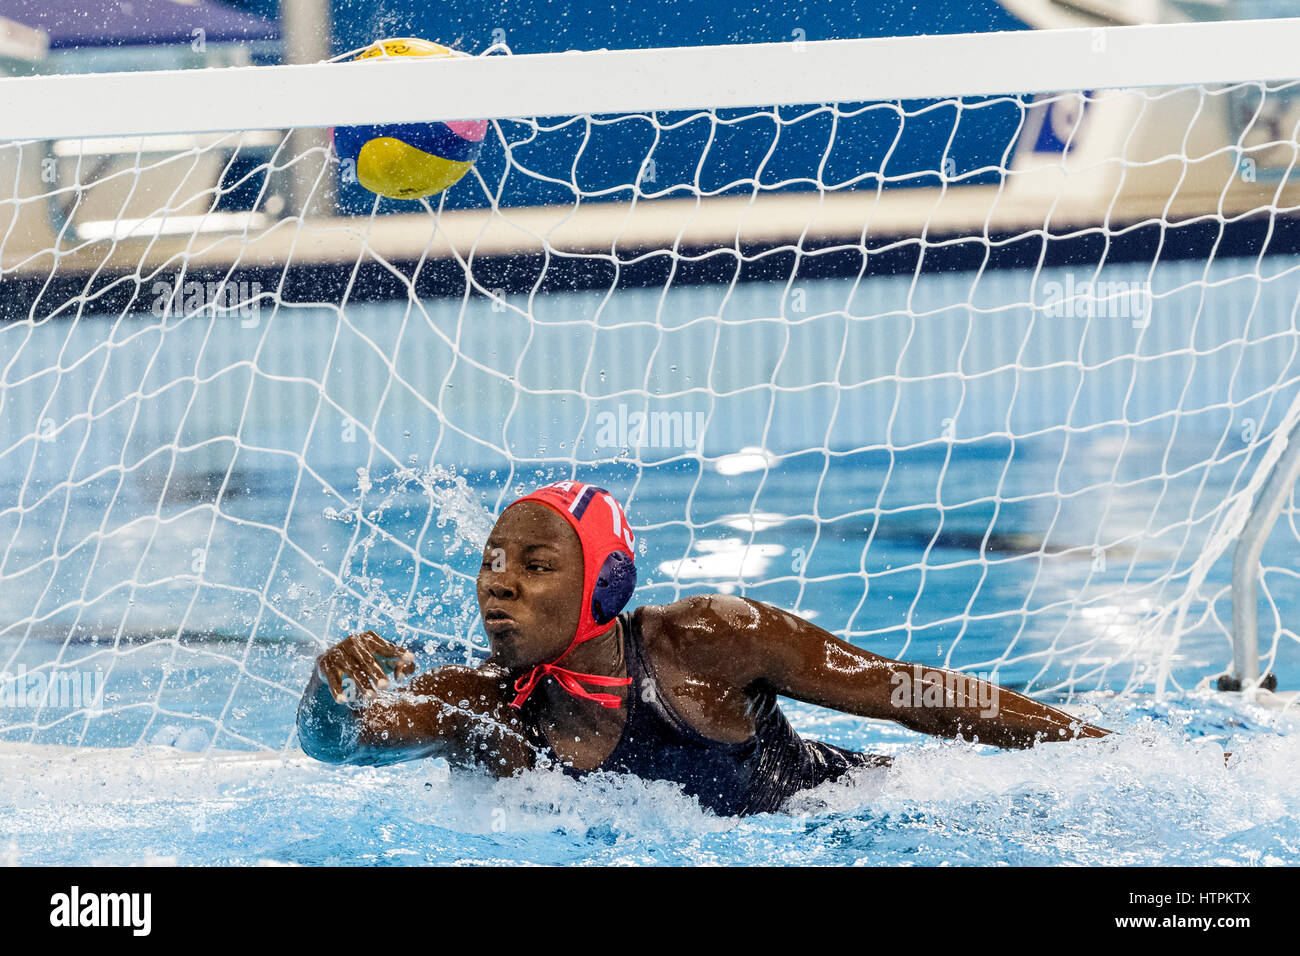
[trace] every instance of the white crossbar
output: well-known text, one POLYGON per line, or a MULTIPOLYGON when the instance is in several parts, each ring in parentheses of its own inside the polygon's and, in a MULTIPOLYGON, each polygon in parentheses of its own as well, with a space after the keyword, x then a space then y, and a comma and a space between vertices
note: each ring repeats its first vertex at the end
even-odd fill
POLYGON ((0 79, 0 140, 16 140, 334 126, 347 124, 615 113, 641 111, 907 99, 1296 78, 1300 73, 1300 18, 1280 19, 693 47, 280 66, 0 79))

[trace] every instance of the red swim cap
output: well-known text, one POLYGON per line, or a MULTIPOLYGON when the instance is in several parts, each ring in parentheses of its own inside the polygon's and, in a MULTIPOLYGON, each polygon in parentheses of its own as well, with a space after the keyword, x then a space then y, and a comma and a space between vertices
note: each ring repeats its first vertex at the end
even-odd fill
POLYGON ((630 684, 631 680, 579 673, 557 666, 577 645, 609 630, 614 619, 627 603, 636 585, 634 538, 621 506, 605 489, 575 481, 561 481, 541 488, 511 503, 510 507, 525 501, 538 501, 564 517, 577 533, 583 552, 584 575, 578 627, 569 648, 551 662, 539 665, 514 683, 517 694, 511 705, 520 708, 544 675, 552 675, 571 695, 596 701, 607 707, 620 707, 620 698, 612 694, 592 694, 581 683, 603 686, 621 686, 630 684))

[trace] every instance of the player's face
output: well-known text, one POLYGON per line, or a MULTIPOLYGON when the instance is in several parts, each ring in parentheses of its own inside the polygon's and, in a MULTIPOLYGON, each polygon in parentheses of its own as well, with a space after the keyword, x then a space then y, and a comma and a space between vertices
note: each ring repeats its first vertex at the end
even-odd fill
POLYGON ((567 649, 577 629, 583 582, 582 550, 577 534, 565 520, 549 508, 537 502, 523 502, 507 509, 499 518, 488 539, 477 581, 477 597, 495 663, 514 671, 552 660, 567 649))

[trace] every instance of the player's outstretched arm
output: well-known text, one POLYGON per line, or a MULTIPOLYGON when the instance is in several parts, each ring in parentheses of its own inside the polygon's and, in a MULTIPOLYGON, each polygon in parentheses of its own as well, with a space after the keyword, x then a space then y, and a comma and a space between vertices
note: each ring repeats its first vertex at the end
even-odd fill
POLYGON ((456 766, 479 766, 503 776, 534 765, 535 751, 517 728, 517 718, 506 705, 506 676, 488 668, 443 667, 417 676, 400 692, 384 693, 394 681, 399 682, 415 672, 412 654, 371 631, 351 636, 320 656, 299 706, 297 723, 300 743, 305 753, 325 762, 376 765, 426 757, 444 757, 456 766))
POLYGON ((669 625, 692 630, 704 644, 714 645, 713 655, 720 666, 730 666, 736 686, 745 687, 760 683, 788 697, 865 717, 892 720, 912 730, 944 737, 973 740, 1006 748, 1024 748, 1040 742, 1103 736, 1110 733, 1026 696, 959 672, 904 663, 861 650, 795 615, 753 600, 725 595, 696 597, 665 608, 669 625))

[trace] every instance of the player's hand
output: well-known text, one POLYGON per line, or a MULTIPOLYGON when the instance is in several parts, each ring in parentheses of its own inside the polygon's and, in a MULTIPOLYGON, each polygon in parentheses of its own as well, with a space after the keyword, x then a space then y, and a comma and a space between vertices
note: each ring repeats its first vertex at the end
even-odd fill
POLYGON ((342 704, 373 699, 379 691, 387 689, 391 681, 404 679, 416 671, 413 652, 385 640, 372 630, 350 636, 329 649, 316 660, 318 677, 327 684, 336 702, 342 704))

